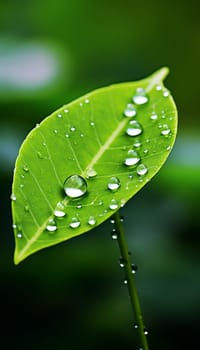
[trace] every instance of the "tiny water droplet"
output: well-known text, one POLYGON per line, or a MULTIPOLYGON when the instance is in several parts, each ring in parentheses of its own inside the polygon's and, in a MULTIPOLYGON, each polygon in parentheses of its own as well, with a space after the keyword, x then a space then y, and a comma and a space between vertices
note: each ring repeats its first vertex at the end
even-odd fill
POLYGON ((124 206, 126 202, 123 198, 122 200, 121 198, 120 205, 121 208, 124 207, 124 206))
POLYGON ((83 103, 81 101, 79 105, 80 105, 81 108, 83 105, 83 103))
POLYGON ((53 130, 54 134, 57 134, 59 132, 57 131, 59 130, 55 129, 53 130))
POLYGON ((158 119, 158 115, 154 112, 153 112, 150 117, 151 120, 154 121, 158 119))
POLYGON ((111 217, 110 222, 111 224, 115 224, 115 220, 112 218, 111 217))
POLYGON ((62 118, 62 114, 60 112, 57 116, 58 118, 62 118))
POLYGON ((21 239, 23 236, 24 235, 20 232, 19 232, 16 234, 17 238, 21 239))
POLYGON ((37 154, 38 158, 43 159, 43 157, 41 153, 41 152, 38 151, 37 154))
POLYGON ((125 264, 125 259, 121 257, 119 260, 119 263, 120 267, 124 268, 125 264))
POLYGON ((82 207, 82 204, 80 203, 78 204, 77 204, 76 208, 79 209, 83 208, 82 207))
POLYGON ((164 97, 168 97, 170 94, 168 90, 164 90, 163 95, 164 97))
POLYGON ((88 220, 88 224, 91 226, 94 226, 96 224, 96 220, 94 216, 90 216, 88 220))
POLYGON ((128 284, 128 280, 126 279, 124 279, 124 284, 127 285, 128 284))
POLYGON ((61 218, 65 216, 66 215, 65 211, 65 207, 63 203, 62 202, 58 202, 56 205, 56 207, 54 211, 54 215, 59 218, 61 218))
POLYGON ((55 222, 53 218, 50 218, 48 221, 48 222, 46 226, 46 230, 50 232, 53 232, 57 230, 57 227, 55 222))
POLYGON ((40 127, 40 124, 38 122, 35 127, 38 128, 40 127))
POLYGON ((148 170, 148 168, 143 164, 139 164, 137 167, 136 171, 139 176, 143 176, 147 174, 148 170))
POLYGON ((124 112, 124 116, 128 117, 128 118, 136 116, 137 110, 135 105, 133 104, 128 104, 125 109, 124 112))
POLYGON ((172 146, 167 146, 166 149, 168 151, 170 151, 171 147, 172 146))
POLYGON ((84 136, 83 132, 82 134, 81 132, 80 137, 83 138, 84 136))
POLYGON ((25 205, 24 210, 27 212, 29 212, 29 206, 27 205, 25 205))
POLYGON ((134 329, 138 329, 139 327, 140 326, 136 323, 133 324, 134 329))
POLYGON ((118 238, 118 233, 115 228, 111 231, 111 237, 113 240, 117 240, 118 238))
POLYGON ((129 123, 129 125, 127 129, 126 128, 126 133, 128 136, 132 136, 132 137, 140 135, 143 131, 141 124, 135 120, 131 120, 129 123))
POLYGON ((132 275, 133 274, 135 274, 138 269, 137 265, 133 264, 131 264, 132 275))
POLYGON ((70 129, 71 132, 74 132, 76 129, 73 125, 70 129))
POLYGON ((117 209, 119 206, 118 201, 116 199, 112 199, 109 206, 110 209, 113 210, 117 209))
POLYGON ((69 138, 70 136, 67 132, 65 135, 66 138, 69 138))
POLYGON ((76 175, 72 175, 67 178, 64 183, 64 190, 67 196, 71 198, 77 198, 81 197, 86 194, 87 190, 87 183, 84 178, 79 175, 75 174, 76 175))
POLYGON ((120 180, 116 177, 114 176, 110 178, 107 186, 110 191, 114 191, 113 192, 118 190, 121 185, 120 180))
POLYGON ((73 217, 69 226, 72 228, 78 228, 80 225, 81 224, 79 219, 77 217, 73 217))
POLYGON ((92 121, 91 120, 90 124, 92 127, 96 124, 92 121))
POLYGON ((137 141, 132 145, 136 148, 140 148, 141 144, 139 141, 137 141))
POLYGON ((70 111, 68 109, 64 109, 64 112, 67 113, 70 111))
POLYGON ((122 215, 120 218, 120 222, 124 222, 124 217, 122 215))
POLYGON ((156 89, 157 91, 161 91, 162 90, 162 86, 160 85, 156 85, 156 89))
POLYGON ((16 201, 16 199, 17 199, 15 194, 13 194, 15 193, 11 194, 10 198, 12 201, 16 201))
POLYGON ((124 161, 124 165, 129 166, 127 167, 134 166, 140 161, 140 157, 137 151, 133 150, 129 150, 128 153, 128 154, 124 161))
POLYGON ((143 153, 146 154, 150 151, 148 149, 144 149, 143 153))
POLYGON ((24 164, 23 169, 25 172, 29 172, 29 169, 27 165, 25 165, 24 164))
POLYGON ((167 137, 171 134, 171 131, 168 125, 166 124, 165 124, 162 126, 161 135, 167 137))
POLYGON ((149 332, 148 332, 146 328, 144 330, 144 334, 147 335, 148 335, 149 332))
POLYGON ((101 200, 99 200, 98 205, 101 206, 103 205, 103 201, 101 200))
POLYGON ((13 223, 12 226, 13 229, 16 229, 17 227, 17 225, 13 223))
POLYGON ((137 105, 142 105, 148 102, 148 97, 146 92, 145 89, 141 88, 137 88, 135 94, 132 98, 133 102, 137 105))
POLYGON ((93 168, 89 168, 88 170, 87 168, 86 175, 87 178, 92 178, 96 176, 97 174, 97 173, 93 168))
POLYGON ((85 99, 85 103, 87 104, 91 102, 90 101, 89 99, 85 99))
POLYGON ((21 174, 20 176, 23 180, 25 178, 24 174, 21 174))

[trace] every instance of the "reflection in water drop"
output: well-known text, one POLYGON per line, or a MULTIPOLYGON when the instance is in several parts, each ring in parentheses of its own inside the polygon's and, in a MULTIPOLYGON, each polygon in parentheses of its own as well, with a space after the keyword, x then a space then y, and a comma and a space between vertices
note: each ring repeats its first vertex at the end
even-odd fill
POLYGON ((61 218, 65 216, 66 214, 64 210, 65 210, 65 207, 63 203, 62 202, 58 202, 54 211, 54 215, 59 218, 61 218))
POLYGON ((140 157, 137 151, 133 150, 129 150, 127 156, 124 161, 124 165, 129 166, 127 167, 134 166, 139 162, 140 162, 140 157))
POLYGON ((141 124, 135 120, 131 120, 128 125, 128 128, 126 129, 126 133, 128 136, 132 136, 132 137, 140 135, 143 131, 141 124))
POLYGON ((139 164, 136 170, 136 171, 139 176, 143 176, 147 174, 148 170, 148 168, 143 164, 139 164))
POLYGON ((84 195, 87 191, 87 183, 84 178, 79 175, 75 174, 70 176, 65 180, 64 185, 64 190, 67 196, 71 198, 78 198, 84 195))
POLYGON ((117 191, 119 188, 121 184, 120 185, 120 180, 116 177, 114 176, 110 178, 107 186, 110 191, 117 191))
POLYGON ((118 201, 116 199, 112 199, 110 203, 109 208, 112 210, 116 210, 119 206, 118 201))
POLYGON ((142 105, 148 102, 148 97, 146 91, 142 88, 137 88, 136 91, 135 95, 132 98, 133 102, 137 105, 142 105))
POLYGON ((10 197, 10 198, 12 201, 16 201, 17 198, 15 194, 13 192, 10 197))
POLYGON ((46 230, 50 232, 53 232, 57 230, 57 227, 55 222, 53 218, 50 218, 48 221, 48 222, 46 226, 46 230))
POLYGON ((92 226, 94 226, 96 224, 96 220, 94 216, 90 216, 88 220, 88 224, 92 226))
POLYGON ((87 178, 92 178, 96 176, 97 174, 97 173, 93 168, 89 168, 88 170, 87 168, 86 175, 87 178))
POLYGON ((81 224, 79 219, 77 217, 73 217, 69 226, 72 228, 78 228, 80 225, 81 224))
POLYGON ((124 116, 128 117, 128 118, 136 116, 137 111, 136 108, 134 104, 128 104, 125 109, 124 112, 124 116))

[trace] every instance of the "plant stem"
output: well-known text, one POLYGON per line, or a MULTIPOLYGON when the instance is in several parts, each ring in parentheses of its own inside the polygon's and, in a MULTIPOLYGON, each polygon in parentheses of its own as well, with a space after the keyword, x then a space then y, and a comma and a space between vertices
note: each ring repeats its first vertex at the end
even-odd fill
POLYGON ((148 350, 148 346, 147 339, 145 332, 145 328, 141 309, 135 282, 134 274, 133 273, 126 241, 125 235, 124 228, 120 219, 120 215, 118 210, 113 216, 115 223, 115 227, 118 234, 117 238, 120 251, 124 267, 127 284, 127 285, 129 292, 132 309, 136 323, 135 325, 136 325, 138 332, 140 343, 141 348, 142 346, 142 350, 148 350))

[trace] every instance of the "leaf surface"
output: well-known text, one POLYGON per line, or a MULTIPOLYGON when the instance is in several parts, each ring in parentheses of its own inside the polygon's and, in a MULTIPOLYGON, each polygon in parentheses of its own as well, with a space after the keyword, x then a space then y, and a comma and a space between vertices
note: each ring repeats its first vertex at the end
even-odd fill
POLYGON ((11 199, 12 199, 13 226, 16 241, 14 260, 16 264, 35 252, 81 234, 90 230, 107 219, 121 207, 155 175, 168 157, 175 140, 177 129, 177 113, 175 104, 171 95, 162 82, 168 72, 168 68, 162 68, 149 77, 139 81, 118 84, 96 90, 61 108, 45 119, 33 129, 22 144, 16 163, 11 199), (75 175, 71 184, 63 184, 71 175, 75 175), (66 190, 73 191, 73 199, 66 190))

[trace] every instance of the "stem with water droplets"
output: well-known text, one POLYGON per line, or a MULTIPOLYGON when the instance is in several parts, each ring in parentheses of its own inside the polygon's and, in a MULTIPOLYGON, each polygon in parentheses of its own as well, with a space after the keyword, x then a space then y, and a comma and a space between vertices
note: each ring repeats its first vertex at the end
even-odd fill
POLYGON ((148 350, 148 346, 146 334, 143 319, 142 313, 139 300, 135 282, 134 274, 133 273, 128 250, 125 235, 124 228, 121 221, 119 211, 113 215, 113 216, 115 223, 115 227, 118 234, 117 239, 120 251, 124 266, 125 276, 129 293, 132 308, 135 319, 140 342, 140 346, 141 346, 143 350, 148 350))

